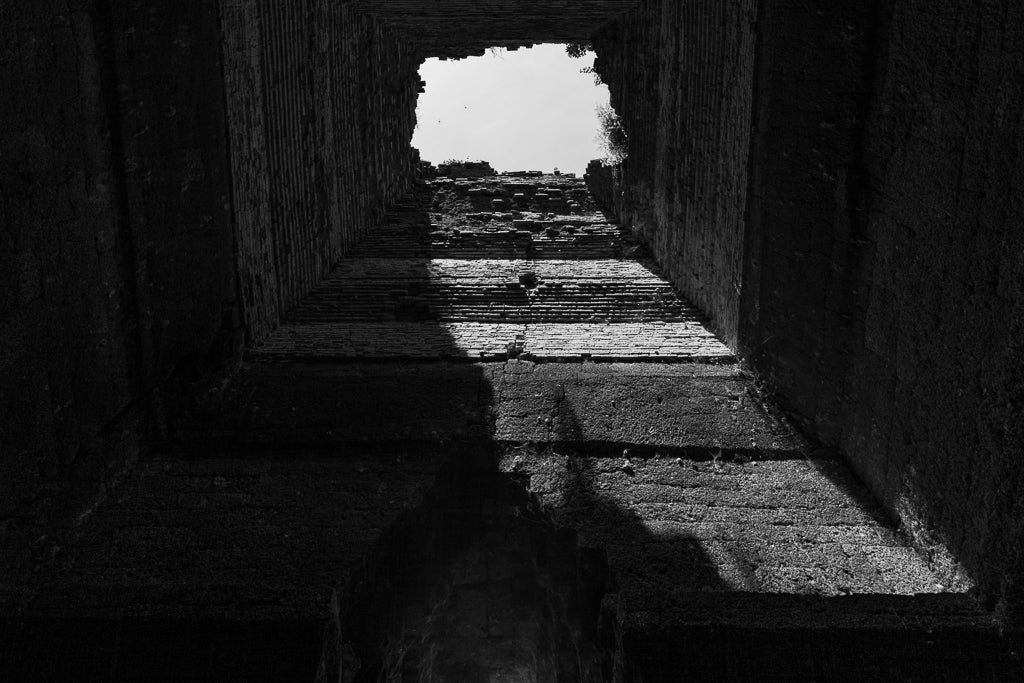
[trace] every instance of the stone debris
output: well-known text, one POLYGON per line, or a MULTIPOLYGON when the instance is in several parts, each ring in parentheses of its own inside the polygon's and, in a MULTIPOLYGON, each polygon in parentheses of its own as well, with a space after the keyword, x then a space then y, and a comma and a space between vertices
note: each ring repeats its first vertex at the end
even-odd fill
POLYGON ((531 271, 526 271, 519 274, 518 278, 520 285, 527 289, 536 289, 540 281, 535 272, 531 271))

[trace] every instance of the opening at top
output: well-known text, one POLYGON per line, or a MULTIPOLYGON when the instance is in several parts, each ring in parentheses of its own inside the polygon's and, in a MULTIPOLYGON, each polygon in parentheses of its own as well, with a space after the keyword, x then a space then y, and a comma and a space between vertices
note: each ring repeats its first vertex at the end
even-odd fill
POLYGON ((608 89, 592 72, 595 55, 584 46, 545 44, 516 50, 493 48, 485 55, 454 61, 428 58, 419 69, 426 88, 417 105, 417 126, 413 141, 424 160, 439 164, 449 161, 486 160, 498 171, 538 170, 582 174, 590 160, 609 157, 605 122, 611 114, 608 89))

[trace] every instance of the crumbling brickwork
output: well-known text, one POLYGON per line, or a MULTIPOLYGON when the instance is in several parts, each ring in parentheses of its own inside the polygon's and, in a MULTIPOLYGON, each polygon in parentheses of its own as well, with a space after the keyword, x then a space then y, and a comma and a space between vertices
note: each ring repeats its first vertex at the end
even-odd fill
POLYGON ((512 47, 546 42, 559 43, 587 40, 604 25, 618 18, 637 5, 638 0, 446 0, 442 2, 425 2, 421 0, 354 0, 351 5, 361 12, 386 20, 388 26, 402 32, 407 39, 417 44, 425 57, 461 57, 472 54, 481 54, 490 47, 500 46, 512 47))

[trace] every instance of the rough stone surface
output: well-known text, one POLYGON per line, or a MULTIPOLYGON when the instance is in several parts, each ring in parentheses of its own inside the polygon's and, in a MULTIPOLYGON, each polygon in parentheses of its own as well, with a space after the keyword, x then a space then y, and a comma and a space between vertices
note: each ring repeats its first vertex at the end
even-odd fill
POLYGON ((220 8, 226 39, 227 124, 233 135, 231 151, 240 280, 250 340, 259 342, 278 325, 282 312, 290 308, 324 277, 336 260, 349 249, 380 219, 385 206, 399 199, 408 189, 416 159, 409 145, 415 123, 415 102, 420 89, 417 52, 380 22, 356 13, 348 4, 326 0, 298 3, 264 0, 260 2, 223 1, 220 8))
POLYGON ((695 616, 670 605, 677 596, 694 592, 723 591, 830 595, 865 594, 913 594, 947 592, 920 556, 886 528, 882 509, 863 503, 871 497, 840 461, 794 458, 763 448, 751 459, 680 460, 672 457, 636 458, 626 453, 618 458, 595 458, 508 452, 501 466, 529 477, 531 491, 553 509, 556 522, 578 529, 581 544, 605 548, 617 583, 620 609, 662 611, 661 619, 688 620, 695 616))
POLYGON ((422 449, 416 452, 347 449, 337 453, 338 458, 263 454, 260 458, 152 460, 139 467, 128 482, 60 558, 33 601, 33 613, 58 615, 72 603, 80 617, 183 616, 253 620, 320 617, 326 612, 333 590, 357 567, 382 531, 431 484, 445 454, 422 449))
POLYGON ((0 531, 4 569, 9 571, 52 522, 63 523, 89 511, 138 456, 160 408, 151 401, 158 387, 173 392, 184 390, 242 347, 242 324, 234 288, 235 278, 216 9, 191 3, 85 3, 42 2, 0 9, 0 82, 8 96, 2 104, 0 184, 0 387, 0 531))
MULTIPOLYGON (((894 7, 868 122, 867 164, 872 194, 865 231, 872 255, 858 275, 856 290, 864 317, 857 316, 860 351, 847 376, 841 443, 860 472, 886 504, 899 512, 923 535, 947 544, 983 587, 985 594, 1024 621, 1024 513, 1018 501, 1024 486, 1024 290, 1024 86, 1024 7, 1011 3, 984 2, 963 12, 959 5, 900 2, 894 7)), ((818 419, 830 427, 832 414, 818 419)))
MULTIPOLYGON (((368 553, 367 568, 399 587, 453 588, 434 633, 454 662, 469 662, 466 649, 490 643, 489 674, 503 675, 510 645, 601 646, 601 666, 626 672, 625 652, 645 680, 748 680, 774 670, 797 680, 1018 680, 1020 633, 992 634, 992 617, 1022 618, 1022 329, 1022 9, 1019 3, 904 0, 829 2, 461 2, 40 2, 0 7, 0 112, 0 538, 4 676, 16 680, 307 677, 322 642, 351 664, 340 623, 358 617, 355 599, 324 605, 329 567, 310 539, 333 529, 316 516, 351 479, 370 500, 395 480, 434 493, 409 511, 373 498, 385 532, 326 546, 368 553), (418 60, 554 39, 586 40, 598 29, 599 68, 628 127, 631 156, 622 170, 592 174, 605 205, 633 222, 676 289, 695 303, 758 373, 763 393, 731 366, 526 362, 528 343, 562 354, 569 324, 581 324, 582 297, 553 296, 550 311, 573 311, 573 321, 520 320, 509 362, 316 365, 257 363, 197 401, 193 394, 250 340, 262 340, 411 182, 417 156, 409 147, 418 60), (367 484, 337 462, 360 463, 362 441, 424 448, 468 436, 520 450, 521 462, 502 473, 480 463, 435 487, 395 466, 367 484), (838 445, 901 530, 894 532, 846 478, 818 470, 823 457, 800 459, 801 439, 763 407, 771 396, 827 445, 838 445), (122 478, 152 435, 165 431, 191 452, 165 450, 164 471, 147 464, 90 524, 86 516, 122 478), (955 559, 976 582, 985 612, 961 594, 891 595, 958 584, 955 559), (407 547, 429 558, 430 582, 388 573, 407 547), (523 444, 537 441, 578 464, 572 482, 523 444), (611 646, 591 629, 602 607, 621 617, 611 646), (228 474, 220 475, 188 475, 187 461, 202 454, 228 474), (572 530, 564 532, 525 493, 524 478, 572 530), (676 457, 712 486, 692 488, 671 464, 676 457), (794 489, 828 513, 809 521, 794 489), (743 487, 762 465, 774 473, 754 491, 743 487), (479 536, 443 541, 466 520, 479 536), (54 522, 84 522, 73 534, 53 533, 54 522), (307 552, 308 581, 288 565, 307 552), (76 622, 75 602, 102 613, 76 622), (755 506, 714 491, 747 491, 755 506), (161 605, 153 619, 129 605, 161 605), (262 585, 247 560, 266 570, 262 585), (306 508, 292 488, 317 501, 306 508)), ((645 250, 563 181, 526 172, 482 183, 438 178, 445 195, 413 232, 395 228, 395 260, 489 260, 527 268, 507 274, 527 300, 569 260, 646 262, 645 250)), ((403 324, 429 324, 430 304, 408 290, 395 303, 403 324)), ((594 322, 587 345, 604 351, 611 323, 594 322)), ((458 334, 437 324, 427 347, 458 334)), ((600 316, 635 304, 612 296, 600 316)))
POLYGON ((775 9, 765 14, 764 70, 787 75, 761 83, 756 172, 752 243, 747 246, 754 279, 745 344, 752 358, 777 388, 783 405, 801 415, 825 442, 838 443, 881 500, 922 538, 946 543, 994 603, 1022 604, 1018 581, 1024 549, 1021 512, 1010 502, 1023 482, 1020 392, 1021 244, 1021 83, 1006 76, 1021 69, 1024 17, 1017 6, 983 2, 965 13, 951 3, 894 2, 880 14, 855 4, 817 16, 816 40, 843 47, 832 60, 820 60, 819 43, 793 43, 790 32, 808 30, 802 18, 775 9), (809 79, 822 84, 812 90, 803 86, 809 79))
POLYGON ((592 167, 589 181, 606 205, 646 237, 662 267, 682 293, 710 314, 711 324, 750 361, 784 407, 823 442, 840 446, 877 496, 923 543, 945 543, 979 582, 990 603, 1017 615, 1024 601, 1018 578, 1024 563, 1024 518, 1011 500, 1024 481, 1021 388, 1021 238, 1021 81, 1023 17, 1018 6, 986 1, 964 9, 952 2, 762 3, 753 14, 754 3, 676 3, 647 0, 630 17, 597 36, 598 66, 629 135, 629 158, 620 170, 592 167))
POLYGON ((355 0, 352 4, 359 10, 387 20, 389 24, 404 31, 408 38, 419 45, 425 56, 444 57, 483 53, 487 49, 496 45, 514 46, 545 42, 585 41, 602 26, 635 6, 637 0, 505 0, 501 2, 470 0, 446 0, 442 2, 424 2, 420 0, 355 0), (462 31, 453 34, 451 27, 457 21, 462 31))
POLYGON ((739 293, 742 286, 743 234, 754 76, 756 2, 749 0, 675 2, 671 0, 644 0, 633 13, 600 33, 593 42, 598 55, 595 67, 611 91, 612 103, 628 135, 628 155, 613 191, 600 193, 605 204, 646 242, 680 291, 709 315, 728 344, 736 345, 739 326, 739 293))
POLYGON ((482 360, 651 360, 679 361, 729 359, 732 353, 699 323, 704 316, 675 293, 640 248, 598 210, 581 180, 556 176, 537 176, 525 181, 507 175, 467 180, 435 179, 417 195, 418 201, 405 201, 388 213, 383 234, 338 263, 326 279, 289 312, 282 328, 253 350, 253 357, 305 359, 436 358, 482 360), (517 197, 517 214, 495 214, 477 209, 499 196, 517 197), (441 258, 410 258, 410 245, 429 245, 441 258), (511 247, 527 258, 497 259, 511 247), (510 242, 480 237, 499 234, 511 235, 510 242), (609 247, 597 249, 591 237, 609 247), (463 249, 463 243, 472 240, 473 249, 463 249))
POLYGON ((139 341, 123 327, 133 319, 134 283, 122 270, 131 266, 124 244, 128 229, 119 219, 116 196, 117 179, 93 23, 84 15, 54 20, 62 3, 46 2, 23 6, 5 6, 0 12, 3 29, 0 35, 0 84, 7 93, 0 110, 2 121, 0 179, 3 222, 0 234, 0 418, 0 514, 4 531, 15 535, 2 552, 8 562, 28 541, 18 522, 47 514, 46 505, 71 478, 68 471, 89 444, 133 402, 132 363, 139 341), (50 73, 56 87, 43 88, 43 73, 50 73))
POLYGON ((195 448, 218 443, 342 443, 372 440, 446 440, 480 436, 505 441, 620 443, 626 445, 661 444, 674 447, 797 450, 802 442, 787 428, 766 413, 735 366, 688 364, 538 364, 521 360, 506 363, 402 365, 365 363, 254 363, 222 393, 213 396, 177 424, 178 436, 195 448))
POLYGON ((755 397, 749 396, 746 380, 732 367, 691 365, 545 364, 511 363, 490 376, 495 397, 495 438, 502 441, 585 442, 706 448, 795 450, 801 446, 799 438, 763 411, 755 397))
POLYGON ((732 359, 732 352, 698 323, 549 324, 431 323, 402 322, 386 323, 342 323, 323 324, 288 324, 252 353, 252 357, 336 360, 369 359, 457 359, 493 361, 519 357, 537 362, 579 360, 680 362, 694 360, 732 359))
POLYGON ((671 286, 641 262, 605 261, 570 261, 440 260, 358 259, 343 264, 287 314, 287 323, 302 323, 400 319, 406 317, 452 322, 465 321, 520 322, 603 322, 607 323, 698 320, 703 316, 675 293, 671 286), (528 282, 520 281, 529 273, 528 282))

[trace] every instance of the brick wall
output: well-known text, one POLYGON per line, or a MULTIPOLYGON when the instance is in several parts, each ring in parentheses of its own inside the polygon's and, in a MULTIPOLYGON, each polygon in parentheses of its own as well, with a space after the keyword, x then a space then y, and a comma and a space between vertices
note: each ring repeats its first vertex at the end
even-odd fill
POLYGON ((409 144, 415 124, 415 105, 420 86, 417 67, 426 56, 454 56, 477 52, 490 45, 561 39, 586 39, 596 28, 635 4, 635 0, 594 0, 584 3, 520 1, 511 3, 335 2, 328 0, 303 0, 299 2, 220 0, 220 12, 224 38, 224 58, 240 285, 250 340, 258 344, 292 306, 326 274, 332 264, 380 218, 382 208, 406 191, 416 162, 409 144))
POLYGON ((598 70, 611 89, 612 103, 629 135, 628 156, 621 173, 617 212, 651 247, 677 287, 712 318, 714 325, 732 345, 737 342, 739 298, 754 67, 755 0, 674 2, 663 0, 645 0, 627 19, 599 35, 595 43, 598 70))
MULTIPOLYGON (((907 0, 641 1, 631 16, 598 36, 599 66, 630 135, 630 156, 615 191, 619 212, 645 236, 677 286, 708 313, 729 342, 742 350, 785 406, 825 443, 840 446, 874 492, 924 543, 943 542, 979 582, 984 595, 1021 617, 1024 519, 1018 500, 1024 484, 1024 328, 1024 173, 1021 161, 1024 90, 1024 10, 1016 3, 907 0)), ((258 340, 407 186, 415 160, 409 147, 421 57, 477 49, 489 42, 579 39, 633 2, 392 3, 262 0, 258 2, 38 2, 0 6, 0 88, 11 96, 0 103, 0 521, 8 565, 28 546, 35 521, 72 518, 90 508, 134 458, 160 411, 152 398, 185 392, 239 349, 244 320, 251 339, 258 340)))
MULTIPOLYGON (((125 0, 57 2, 46 0, 0 9, 0 84, 10 96, 0 104, 2 222, 0 262, 0 516, 4 541, 24 555, 32 525, 67 519, 89 510, 141 451, 149 434, 158 433, 164 405, 187 405, 189 394, 240 350, 244 335, 257 342, 409 185, 417 161, 410 144, 424 43, 351 4, 322 0, 129 3, 125 0)), ((472 9, 482 22, 479 35, 448 31, 475 50, 489 40, 508 42, 515 22, 494 22, 472 9)), ((570 36, 581 40, 596 19, 618 10, 626 0, 603 0, 583 9, 570 36)), ((519 22, 541 32, 555 11, 549 4, 537 3, 519 22)))
POLYGON ((944 545, 980 585, 983 595, 1021 617, 1024 515, 1015 501, 1024 485, 1024 425, 1022 323, 1024 302, 1022 142, 1024 10, 993 0, 964 7, 957 3, 890 0, 842 3, 781 1, 753 3, 668 3, 646 0, 632 16, 598 37, 599 67, 630 136, 628 160, 616 174, 594 170, 594 182, 648 241, 677 286, 710 314, 729 342, 740 349, 786 409, 825 444, 839 447, 891 513, 944 563, 944 545))
POLYGON ((633 8, 639 0, 442 0, 353 0, 351 6, 361 12, 386 20, 389 27, 402 32, 419 46, 425 56, 461 57, 471 54, 482 54, 485 49, 498 45, 512 46, 548 42, 565 42, 586 40, 601 27, 633 8))
POLYGON ((300 2, 222 0, 221 13, 225 37, 225 68, 238 241, 240 280, 251 339, 258 342, 300 298, 319 282, 336 260, 381 217, 384 207, 407 191, 416 162, 409 144, 415 124, 415 106, 420 84, 417 72, 420 60, 412 45, 391 33, 383 23, 330 0, 304 0, 300 2))

